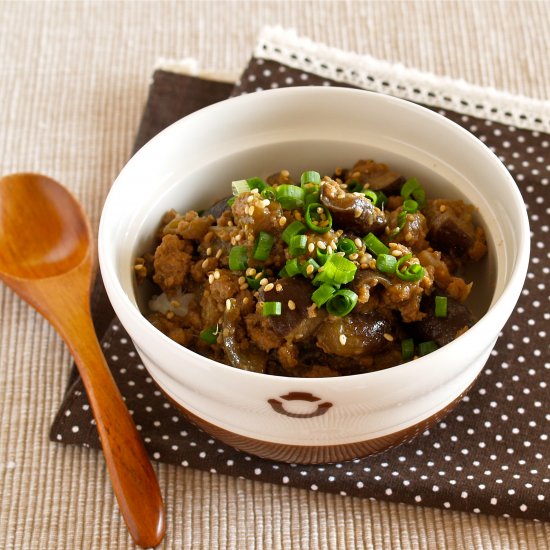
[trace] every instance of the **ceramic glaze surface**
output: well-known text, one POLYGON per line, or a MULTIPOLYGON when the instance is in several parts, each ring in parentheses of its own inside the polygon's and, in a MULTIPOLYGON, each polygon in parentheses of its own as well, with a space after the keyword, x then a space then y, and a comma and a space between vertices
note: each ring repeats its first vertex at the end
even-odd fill
POLYGON ((470 386, 482 368, 503 325, 515 305, 525 277, 529 250, 529 229, 523 202, 512 178, 491 151, 464 129, 428 110, 405 101, 364 91, 310 87, 267 91, 231 99, 202 110, 173 124, 141 149, 122 170, 107 199, 101 221, 99 239, 100 264, 106 288, 116 312, 135 343, 148 371, 171 399, 206 422, 236 434, 268 442, 290 445, 335 445, 364 441, 398 432, 437 414, 470 386), (470 303, 481 318, 469 331, 438 351, 409 363, 374 373, 327 379, 301 379, 277 377, 246 372, 216 363, 176 344, 150 325, 138 308, 146 299, 135 287, 132 267, 134 257, 150 247, 153 235, 163 214, 172 207, 180 211, 203 208, 230 193, 230 181, 253 175, 264 176, 284 168, 296 174, 310 168, 329 175, 336 166, 348 166, 360 158, 372 158, 407 176, 420 178, 429 196, 461 198, 477 206, 477 217, 487 233, 489 256, 471 275, 476 281, 470 303))

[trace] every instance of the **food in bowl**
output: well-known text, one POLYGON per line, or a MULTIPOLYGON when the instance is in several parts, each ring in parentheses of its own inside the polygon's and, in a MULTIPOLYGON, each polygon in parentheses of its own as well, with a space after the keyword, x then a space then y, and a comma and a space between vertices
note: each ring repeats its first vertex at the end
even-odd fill
POLYGON ((429 353, 449 343, 469 329, 476 320, 466 303, 473 284, 464 280, 463 271, 468 264, 484 259, 487 249, 484 229, 474 221, 475 207, 461 200, 428 197, 420 182, 414 177, 408 179, 375 160, 359 160, 349 169, 336 168, 333 175, 322 177, 317 171, 306 171, 295 181, 286 169, 263 179, 257 177, 232 182, 233 196, 224 198, 203 212, 170 210, 163 218, 153 250, 137 258, 134 266, 138 283, 149 281, 155 290, 146 316, 153 325, 176 342, 206 357, 244 370, 275 375, 301 377, 325 377, 360 374, 389 368, 429 353))

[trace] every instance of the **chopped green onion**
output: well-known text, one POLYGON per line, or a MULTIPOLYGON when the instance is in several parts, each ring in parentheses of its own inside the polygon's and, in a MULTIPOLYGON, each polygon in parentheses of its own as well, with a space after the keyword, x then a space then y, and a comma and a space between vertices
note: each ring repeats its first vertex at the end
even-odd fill
POLYGON ((281 236, 282 240, 287 244, 290 244, 290 241, 293 236, 305 233, 307 231, 307 227, 304 224, 297 220, 296 220, 286 227, 281 236))
POLYGON ((305 191, 300 187, 293 185, 289 185, 285 184, 278 187, 276 191, 276 196, 283 209, 290 209, 299 208, 304 205, 305 195, 305 191))
POLYGON ((301 186, 303 187, 307 184, 311 183, 316 184, 320 184, 321 180, 320 174, 318 172, 314 171, 306 171, 302 173, 301 178, 301 186))
POLYGON ((401 268, 412 256, 412 254, 407 254, 399 259, 396 266, 395 275, 402 280, 410 282, 414 282, 418 281, 424 277, 424 268, 419 264, 413 264, 409 265, 406 269, 402 270, 401 268))
POLYGON ((305 201, 306 208, 309 204, 314 203, 318 203, 320 199, 320 192, 318 186, 314 186, 311 190, 306 190, 305 201))
POLYGON ((413 358, 414 354, 414 349, 415 347, 413 338, 409 338, 402 340, 401 345, 402 359, 407 361, 413 358))
POLYGON ((404 212, 411 213, 411 214, 417 212, 418 208, 418 202, 412 199, 408 199, 404 201, 402 207, 404 212))
POLYGON ((401 196, 406 200, 411 197, 416 200, 420 209, 425 205, 426 200, 426 196, 425 192, 423 188, 416 178, 411 178, 404 183, 401 189, 401 196))
POLYGON ((356 293, 348 289, 341 289, 334 293, 326 303, 326 308, 329 314, 339 316, 344 316, 350 313, 356 305, 358 298, 356 293))
POLYGON ((272 235, 264 231, 260 231, 255 243, 253 251, 253 257, 255 260, 264 261, 268 259, 270 253, 274 243, 276 239, 272 235))
POLYGON ((253 177, 246 180, 248 184, 250 190, 255 189, 259 189, 257 190, 261 193, 267 186, 266 182, 261 178, 257 177, 253 177))
POLYGON ((246 277, 246 281, 250 289, 254 290, 258 290, 260 287, 260 279, 256 279, 255 277, 246 277))
POLYGON ((285 266, 279 271, 278 276, 280 278, 288 278, 289 276, 289 275, 286 269, 286 266, 285 266))
POLYGON ((276 192, 275 188, 267 185, 260 191, 260 194, 263 199, 276 200, 276 192))
POLYGON ((447 317, 447 297, 443 296, 435 296, 435 316, 438 317, 447 317))
POLYGON ((308 228, 317 233, 324 233, 329 231, 332 226, 332 217, 328 209, 319 203, 311 203, 306 206, 305 219, 308 228))
POLYGON ((230 251, 229 256, 229 266, 230 270, 237 271, 241 271, 246 269, 248 262, 248 251, 247 247, 243 245, 233 246, 230 251))
POLYGON ((320 265, 324 265, 326 262, 329 256, 328 252, 319 248, 318 247, 316 251, 317 259, 320 265))
POLYGON ((347 238, 343 238, 338 241, 337 246, 338 250, 345 253, 346 256, 357 253, 357 247, 352 239, 347 238))
POLYGON ((364 188, 364 184, 360 182, 357 180, 351 180, 347 185, 347 192, 351 193, 358 192, 363 192, 364 188))
POLYGON ((289 252, 292 257, 301 255, 306 252, 307 242, 307 236, 303 234, 299 234, 291 237, 289 245, 289 252))
POLYGON ((376 255, 381 254, 389 254, 389 248, 376 237, 372 232, 366 235, 363 240, 366 246, 372 253, 376 255))
POLYGON ((318 270, 320 266, 319 265, 314 259, 310 258, 307 261, 302 264, 301 269, 301 273, 306 277, 308 277, 314 273, 318 270), (309 266, 313 266, 310 269, 309 266))
POLYGON ((247 180, 237 180, 232 182, 232 192, 234 196, 238 196, 240 194, 244 192, 249 192, 250 190, 249 184, 248 184, 247 180))
POLYGON ((319 271, 313 282, 315 284, 326 283, 334 285, 337 284, 345 284, 350 282, 354 279, 357 267, 353 262, 340 255, 332 254, 327 259, 323 267, 323 271, 319 271))
POLYGON ((422 356, 426 355, 438 349, 438 348, 437 344, 433 341, 427 341, 419 344, 418 347, 419 351, 419 355, 422 356))
POLYGON ((217 336, 219 333, 218 326, 213 326, 215 327, 210 327, 203 330, 199 333, 199 337, 204 341, 209 344, 215 344, 217 340, 217 336))
POLYGON ((373 204, 375 206, 378 200, 378 198, 377 193, 371 190, 366 190, 363 192, 367 199, 369 199, 373 204))
POLYGON ((231 197, 227 200, 227 204, 228 206, 232 206, 234 203, 236 199, 236 198, 237 197, 233 196, 231 197))
POLYGON ((317 306, 319 308, 326 303, 329 298, 336 292, 336 288, 331 285, 324 283, 312 293, 311 298, 312 300, 317 306))
POLYGON ((376 266, 379 271, 386 273, 394 273, 396 269, 397 263, 397 259, 390 254, 378 254, 376 262, 376 266))
POLYGON ((293 276, 301 273, 301 267, 297 258, 293 258, 295 259, 288 260, 285 265, 284 269, 285 269, 287 274, 289 277, 293 277, 293 276))
POLYGON ((262 312, 263 316, 276 316, 281 315, 282 311, 282 306, 281 302, 277 301, 270 302, 264 302, 262 312))

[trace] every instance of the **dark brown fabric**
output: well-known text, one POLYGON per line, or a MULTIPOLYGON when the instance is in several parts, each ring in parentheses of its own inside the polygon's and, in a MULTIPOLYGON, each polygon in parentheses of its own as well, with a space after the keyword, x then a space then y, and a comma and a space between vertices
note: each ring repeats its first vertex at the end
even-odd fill
MULTIPOLYGON (((163 396, 146 372, 127 335, 115 318, 102 339, 107 359, 153 459, 204 470, 323 491, 460 510, 550 521, 550 408, 548 404, 548 385, 550 381, 550 357, 547 334, 550 319, 547 282, 550 269, 548 232, 550 161, 550 136, 444 110, 436 110, 474 133, 496 153, 515 178, 525 200, 533 232, 531 262, 523 293, 478 381, 456 409, 433 428, 411 442, 376 456, 340 464, 304 466, 271 462, 241 453, 217 441, 186 421, 163 396)), ((253 59, 232 92, 229 85, 161 72, 155 73, 149 99, 138 134, 137 147, 175 119, 208 103, 232 95, 264 89, 302 84, 332 85, 336 83, 267 60, 253 59)), ((98 447, 99 443, 81 380, 75 375, 52 427, 50 439, 64 443, 98 447)), ((104 299, 96 301, 95 314, 102 322, 113 317, 104 299)))

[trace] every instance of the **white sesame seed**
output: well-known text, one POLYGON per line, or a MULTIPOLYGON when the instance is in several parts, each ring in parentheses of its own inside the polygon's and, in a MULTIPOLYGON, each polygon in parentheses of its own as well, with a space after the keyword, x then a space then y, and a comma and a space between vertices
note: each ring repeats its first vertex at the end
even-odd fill
POLYGON ((249 276, 254 276, 256 273, 256 269, 252 268, 247 268, 245 272, 246 275, 249 276))
POLYGON ((212 274, 211 273, 208 277, 209 282, 211 285, 214 281, 214 275, 212 274))
POLYGON ((311 242, 308 245, 308 250, 310 253, 314 251, 315 249, 315 244, 311 242))
POLYGON ((360 208, 355 208, 354 211, 354 216, 355 218, 359 218, 362 214, 362 209, 360 208))
POLYGON ((356 260, 358 258, 358 254, 357 253, 353 253, 349 255, 349 259, 352 260, 356 260))
POLYGON ((231 301, 228 297, 228 299, 226 299, 226 309, 229 310, 231 309, 231 301))
POLYGON ((212 253, 212 248, 210 247, 208 247, 206 251, 207 256, 210 256, 212 253))
POLYGON ((325 242, 321 240, 318 240, 316 244, 318 245, 316 246, 322 250, 326 250, 327 248, 327 246, 325 242))
POLYGON ((279 222, 278 222, 281 227, 282 227, 286 224, 287 220, 288 219, 284 216, 283 216, 279 218, 279 222))
POLYGON ((251 217, 254 213, 254 209, 255 211, 254 205, 250 205, 248 209, 248 213, 251 217))
POLYGON ((263 286, 267 285, 268 283, 268 279, 264 277, 260 281, 260 285, 263 286))
POLYGON ((266 292, 270 291, 274 288, 274 284, 273 283, 269 283, 265 285, 264 289, 266 292))
POLYGON ((245 282, 246 283, 242 283, 239 287, 240 290, 246 290, 248 288, 248 284, 245 282))
POLYGON ((385 333, 384 332, 383 336, 386 340, 390 341, 390 342, 394 340, 394 338, 391 334, 385 333))
POLYGON ((246 278, 244 276, 240 276, 238 279, 238 283, 241 284, 245 283, 246 282, 246 278))
POLYGON ((343 334, 342 333, 339 337, 340 344, 344 346, 345 344, 346 346, 347 338, 344 334, 343 334))
POLYGON ((439 207, 440 212, 442 212, 442 213, 446 211, 447 210, 447 206, 443 204, 439 207))
POLYGON ((278 292, 281 292, 283 289, 282 285, 279 283, 278 282, 275 286, 275 290, 278 292))
POLYGON ((208 259, 205 259, 202 263, 201 265, 202 269, 206 269, 208 265, 208 259))
POLYGON ((215 270, 213 276, 214 274, 214 279, 218 280, 219 278, 220 280, 220 276, 221 276, 219 271, 217 270, 215 270))
POLYGON ((362 247, 363 245, 363 241, 358 237, 356 238, 355 238, 354 242, 358 248, 362 247))
POLYGON ((215 257, 219 259, 221 256, 223 251, 221 250, 223 249, 219 249, 216 253, 215 257))
POLYGON ((395 257, 399 257, 403 254, 401 250, 397 249, 395 249, 391 251, 391 255, 395 257))
POLYGON ((311 265, 308 265, 306 269, 306 273, 309 275, 313 273, 314 269, 314 266, 310 264, 311 265))
POLYGON ((268 199, 264 199, 262 202, 262 204, 264 208, 270 205, 270 200, 268 199))
POLYGON ((288 303, 288 308, 291 310, 295 310, 296 306, 293 300, 289 300, 288 303))
POLYGON ((247 200, 248 203, 252 203, 254 201, 255 197, 253 195, 249 195, 251 196, 248 196, 246 200, 247 200))
POLYGON ((242 235, 238 234, 235 237, 235 241, 238 242, 240 242, 242 237, 242 235))

